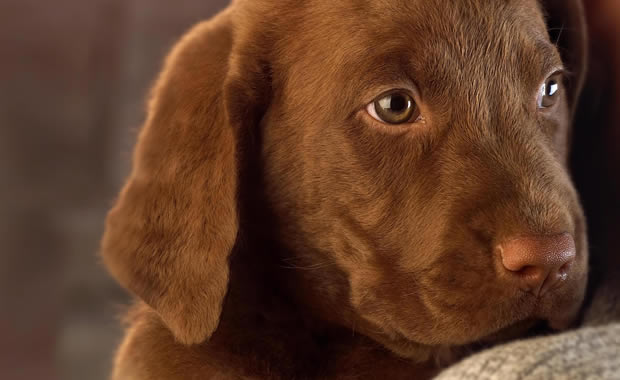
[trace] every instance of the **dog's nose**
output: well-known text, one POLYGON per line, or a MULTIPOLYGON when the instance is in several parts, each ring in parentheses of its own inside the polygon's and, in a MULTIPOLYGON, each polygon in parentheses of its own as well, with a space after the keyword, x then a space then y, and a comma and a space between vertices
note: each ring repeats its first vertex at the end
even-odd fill
POLYGON ((507 240, 498 246, 502 265, 516 280, 521 288, 537 296, 541 296, 549 290, 562 285, 568 277, 576 255, 575 241, 569 233, 549 236, 528 236, 507 240))

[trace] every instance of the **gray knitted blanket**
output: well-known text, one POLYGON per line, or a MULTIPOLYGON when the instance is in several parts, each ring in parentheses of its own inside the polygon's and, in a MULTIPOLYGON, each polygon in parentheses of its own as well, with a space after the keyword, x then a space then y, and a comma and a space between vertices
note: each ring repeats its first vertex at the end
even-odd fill
POLYGON ((593 301, 586 313, 583 326, 572 331, 565 332, 561 334, 518 341, 496 347, 472 356, 443 371, 435 380, 470 379, 475 380, 576 379, 620 379, 620 282, 611 275, 595 293, 593 301))

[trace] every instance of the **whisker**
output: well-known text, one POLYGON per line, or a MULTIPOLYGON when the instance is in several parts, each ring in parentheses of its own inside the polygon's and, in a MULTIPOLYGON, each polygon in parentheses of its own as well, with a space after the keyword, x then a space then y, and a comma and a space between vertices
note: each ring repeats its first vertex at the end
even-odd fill
MULTIPOLYGON (((565 26, 563 23, 561 28, 559 28, 559 32, 555 42, 554 44, 557 46, 560 40, 565 27, 565 26)), ((557 30, 558 30, 558 28, 554 28, 557 30)))

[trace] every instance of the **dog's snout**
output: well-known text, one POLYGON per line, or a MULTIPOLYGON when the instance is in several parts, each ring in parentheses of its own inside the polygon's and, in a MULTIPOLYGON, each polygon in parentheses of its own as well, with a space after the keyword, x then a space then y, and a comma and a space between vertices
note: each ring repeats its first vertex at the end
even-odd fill
POLYGON ((507 240, 497 246, 498 257, 504 269, 520 288, 532 293, 537 296, 541 296, 549 290, 559 286, 570 276, 571 267, 576 258, 576 249, 573 237, 567 233, 557 235, 547 236, 526 236, 507 240))

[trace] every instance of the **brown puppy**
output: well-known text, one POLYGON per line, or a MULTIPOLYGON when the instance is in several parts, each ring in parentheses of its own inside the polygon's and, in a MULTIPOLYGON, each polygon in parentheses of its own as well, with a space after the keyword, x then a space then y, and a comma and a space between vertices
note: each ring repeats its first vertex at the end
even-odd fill
POLYGON ((578 1, 497 0, 365 1, 246 0, 234 2, 229 9, 190 32, 174 49, 155 88, 148 119, 136 147, 134 170, 109 217, 103 243, 103 259, 117 280, 144 301, 132 312, 127 336, 117 356, 114 379, 295 378, 362 378, 380 374, 393 378, 426 378, 436 370, 436 362, 448 363, 474 343, 487 343, 519 336, 542 321, 557 329, 568 327, 577 315, 586 284, 587 258, 584 217, 566 168, 572 111, 581 85, 585 52, 581 7, 578 1))

